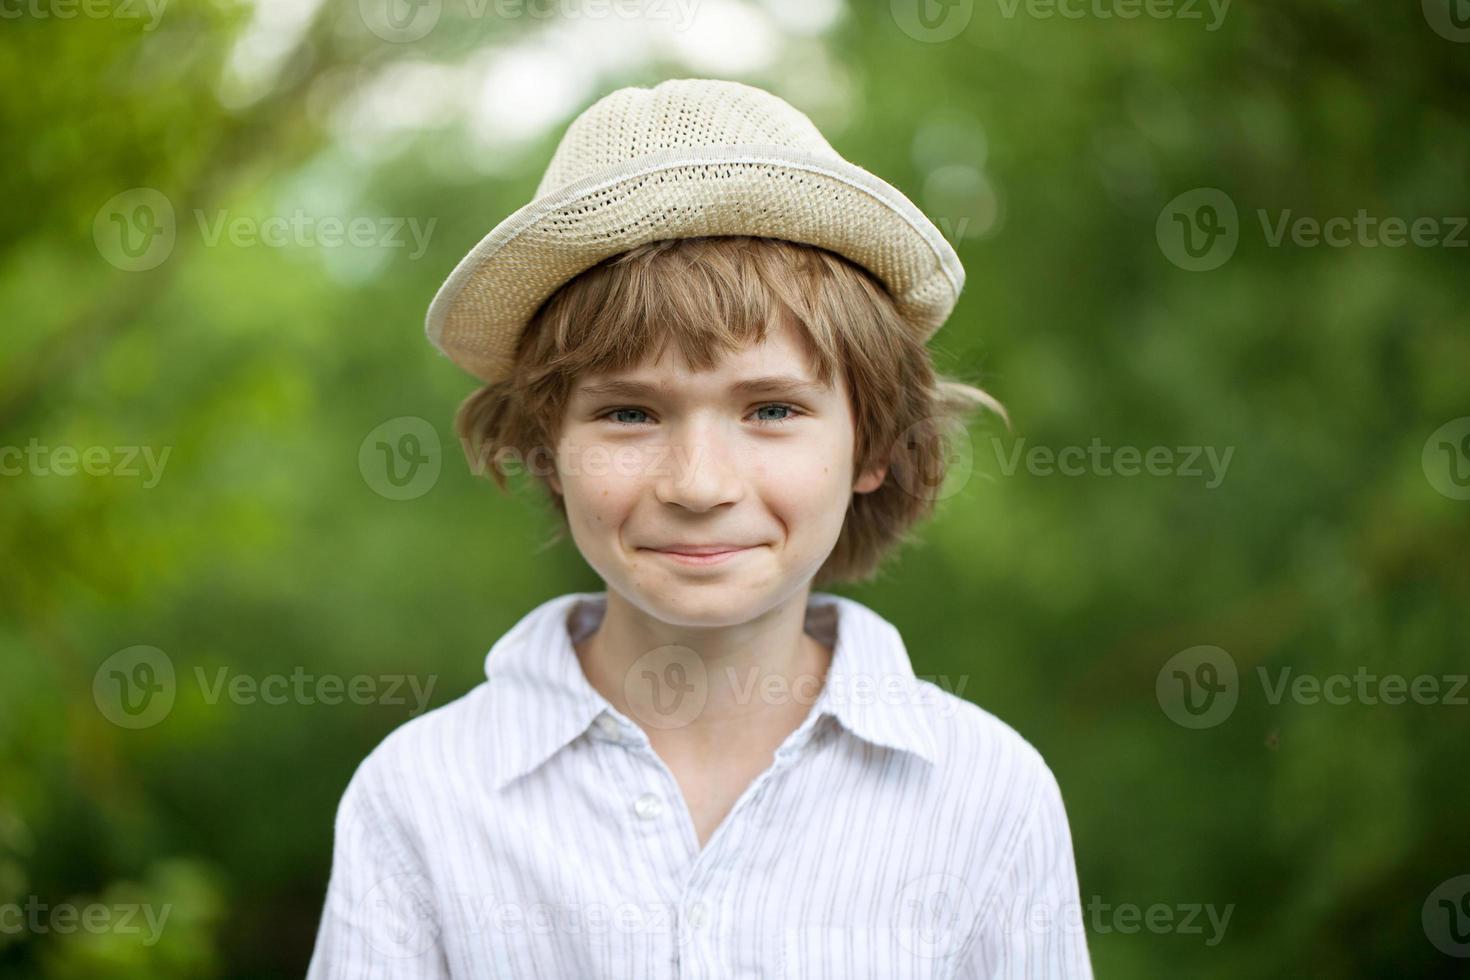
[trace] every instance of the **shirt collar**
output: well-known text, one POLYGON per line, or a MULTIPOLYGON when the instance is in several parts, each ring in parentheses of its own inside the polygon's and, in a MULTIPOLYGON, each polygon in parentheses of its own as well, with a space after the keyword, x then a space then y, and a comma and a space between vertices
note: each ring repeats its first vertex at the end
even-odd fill
MULTIPOLYGON (((596 626, 605 607, 607 591, 567 593, 537 605, 491 647, 485 663, 491 715, 496 732, 509 734, 496 739, 490 757, 496 789, 533 770, 581 735, 604 713, 620 721, 624 729, 635 729, 587 682, 572 642, 596 626)), ((808 736, 823 716, 833 717, 848 731, 873 745, 913 753, 928 762, 935 762, 937 747, 928 709, 932 694, 917 679, 897 628, 858 601, 826 592, 812 592, 808 600, 806 630, 833 648, 833 659, 822 691, 799 732, 808 736)))

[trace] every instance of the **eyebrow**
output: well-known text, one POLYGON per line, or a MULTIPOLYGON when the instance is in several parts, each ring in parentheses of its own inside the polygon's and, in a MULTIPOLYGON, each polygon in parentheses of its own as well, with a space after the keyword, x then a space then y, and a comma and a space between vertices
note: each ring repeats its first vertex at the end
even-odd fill
MULTIPOLYGON (((830 386, 814 380, 791 376, 764 376, 742 380, 731 385, 729 389, 732 394, 741 395, 772 393, 816 397, 831 391, 830 386)), ((579 386, 578 393, 591 397, 608 396, 636 398, 657 397, 668 392, 662 387, 642 382, 615 379, 610 381, 579 386)))

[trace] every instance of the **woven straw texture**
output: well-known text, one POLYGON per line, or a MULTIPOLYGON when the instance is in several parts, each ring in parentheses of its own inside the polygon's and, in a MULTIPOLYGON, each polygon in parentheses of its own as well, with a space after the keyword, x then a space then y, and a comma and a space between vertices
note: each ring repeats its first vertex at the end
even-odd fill
POLYGON ((678 78, 650 88, 623 88, 598 101, 572 122, 557 149, 531 203, 506 218, 461 261, 432 300, 425 329, 430 340, 454 362, 487 383, 503 379, 510 371, 516 341, 530 317, 561 285, 602 260, 649 241, 711 235, 754 235, 817 245, 847 257, 876 275, 894 296, 898 310, 922 340, 931 336, 949 316, 963 287, 964 273, 956 254, 937 228, 898 190, 840 157, 806 116, 773 94, 737 82, 678 78))

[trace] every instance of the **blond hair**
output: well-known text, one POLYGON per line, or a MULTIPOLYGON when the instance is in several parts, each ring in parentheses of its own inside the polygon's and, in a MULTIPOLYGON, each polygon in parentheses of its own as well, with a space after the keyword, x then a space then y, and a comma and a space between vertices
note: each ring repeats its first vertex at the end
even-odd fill
MULTIPOLYGON (((658 355, 671 341, 694 370, 713 369, 721 355, 761 341, 776 318, 796 326, 817 378, 830 386, 842 370, 855 420, 854 478, 885 462, 890 467, 882 485, 870 493, 853 493, 838 542, 812 581, 814 588, 873 579, 885 557, 906 541, 911 528, 931 513, 948 468, 948 430, 982 407, 1005 417, 1003 406, 979 388, 936 375, 924 343, 897 311, 888 290, 865 269, 826 249, 776 239, 725 236, 654 241, 607 259, 562 286, 535 314, 517 342, 514 368, 507 379, 484 386, 461 403, 455 427, 473 469, 488 474, 503 491, 517 460, 533 459, 557 445, 564 411, 579 377, 627 371, 658 355)), ((535 474, 561 518, 553 543, 567 532, 565 504, 542 472, 535 474)))

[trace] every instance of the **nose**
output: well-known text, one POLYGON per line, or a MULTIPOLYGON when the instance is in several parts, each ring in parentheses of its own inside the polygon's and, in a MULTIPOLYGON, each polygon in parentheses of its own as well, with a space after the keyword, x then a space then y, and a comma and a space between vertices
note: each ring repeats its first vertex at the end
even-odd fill
POLYGON ((655 496, 660 502, 675 505, 693 512, 702 512, 741 499, 745 489, 736 447, 730 443, 728 426, 719 419, 695 419, 673 428, 665 464, 659 468, 654 484, 655 496))

